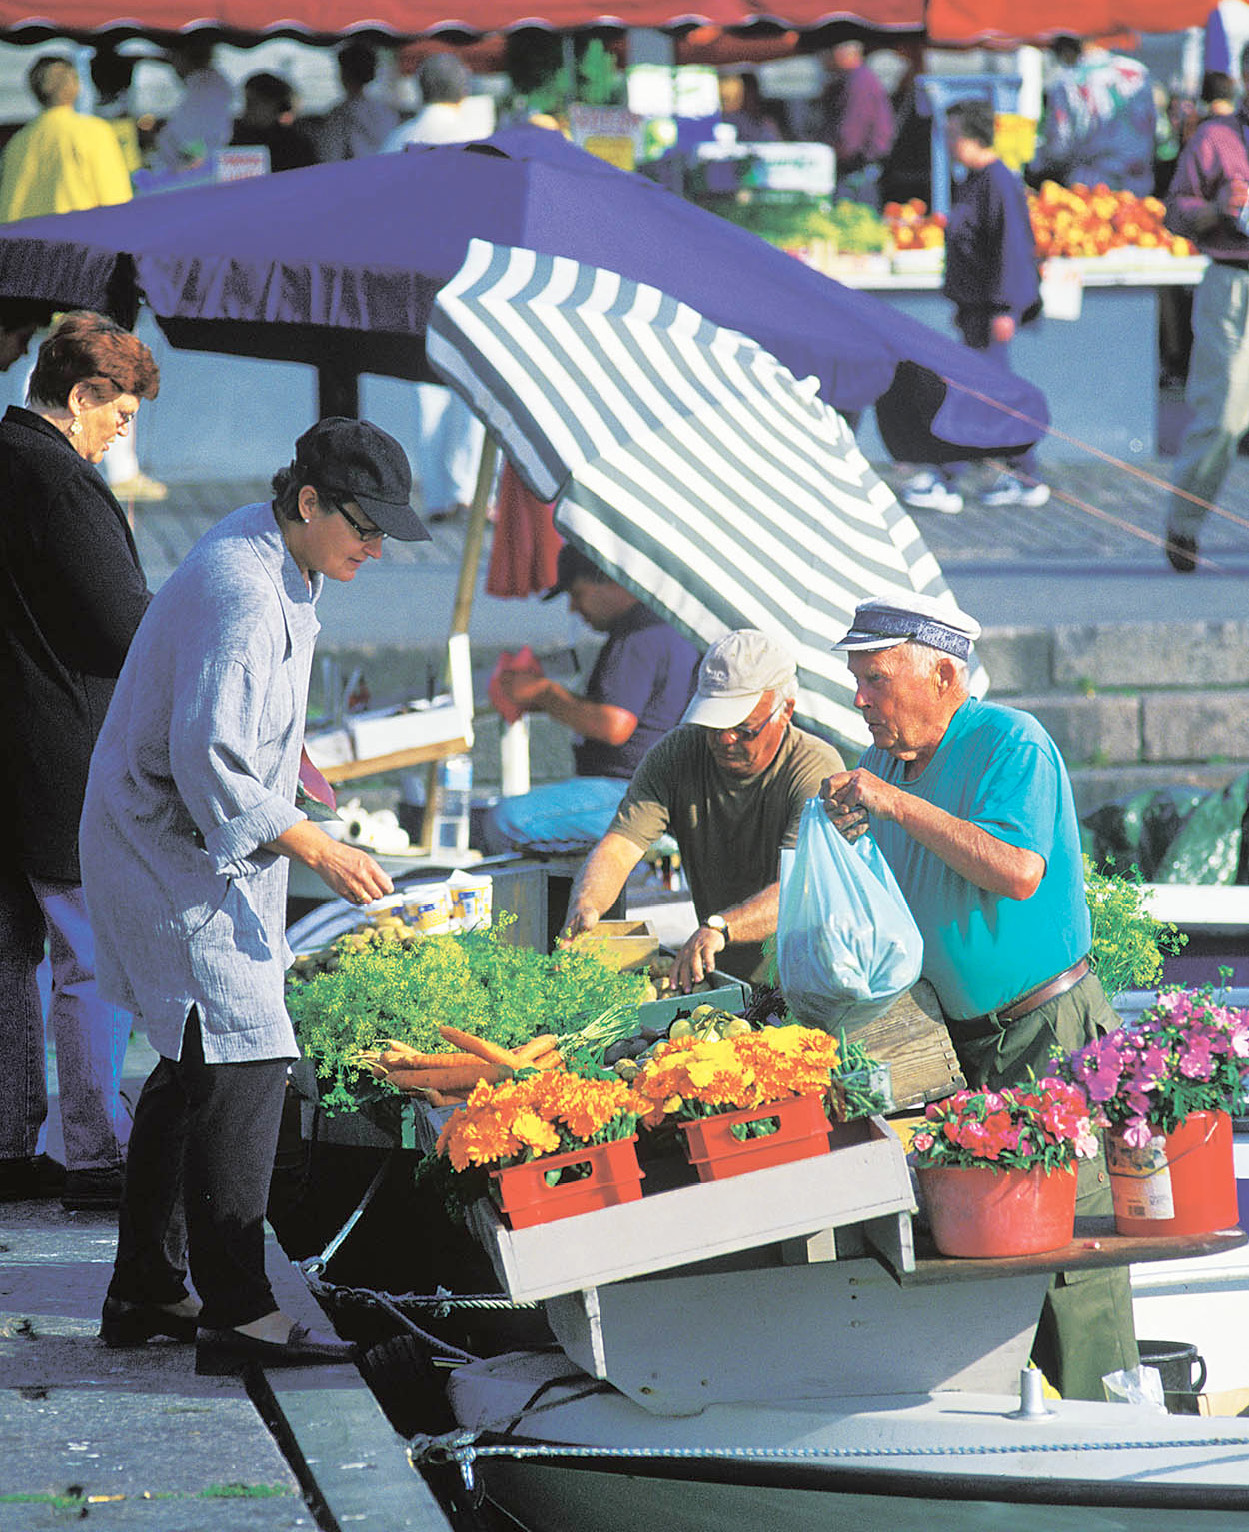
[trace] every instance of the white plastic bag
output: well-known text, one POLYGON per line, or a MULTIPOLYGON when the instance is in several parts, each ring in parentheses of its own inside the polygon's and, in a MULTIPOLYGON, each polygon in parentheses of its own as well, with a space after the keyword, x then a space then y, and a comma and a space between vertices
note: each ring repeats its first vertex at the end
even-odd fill
POLYGON ((922 938, 889 867, 870 834, 848 843, 828 819, 821 799, 812 797, 804 806, 796 847, 781 852, 777 957, 780 985, 790 1012, 801 1022, 828 1030, 862 1025, 882 1013, 919 978, 922 960, 922 938))

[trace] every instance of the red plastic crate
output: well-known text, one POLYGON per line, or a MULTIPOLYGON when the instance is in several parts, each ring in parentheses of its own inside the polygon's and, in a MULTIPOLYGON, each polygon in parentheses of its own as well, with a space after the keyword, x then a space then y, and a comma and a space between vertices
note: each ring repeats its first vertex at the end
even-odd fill
POLYGON ((640 1200, 643 1173, 637 1161, 636 1136, 561 1154, 542 1156, 532 1162, 491 1171, 500 1208, 512 1229, 524 1228, 618 1204, 640 1200), (551 1187, 545 1179, 548 1171, 589 1164, 589 1174, 551 1187))
POLYGON ((830 1149, 830 1125, 821 1094, 792 1097, 755 1108, 723 1113, 680 1124, 687 1138, 687 1154, 702 1181, 716 1180, 825 1153, 830 1149), (764 1137, 738 1139, 731 1131, 733 1125, 760 1121, 769 1118, 777 1118, 777 1130, 764 1137))

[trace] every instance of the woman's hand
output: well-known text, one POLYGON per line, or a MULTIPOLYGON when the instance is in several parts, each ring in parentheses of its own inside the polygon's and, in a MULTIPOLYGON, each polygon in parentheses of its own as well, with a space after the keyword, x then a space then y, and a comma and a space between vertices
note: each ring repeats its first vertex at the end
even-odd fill
POLYGON ((369 855, 358 848, 342 844, 328 835, 314 821, 303 819, 267 844, 270 850, 303 863, 319 876, 336 894, 354 904, 366 904, 393 891, 393 882, 381 866, 369 855))
POLYGON ((366 852, 356 847, 344 845, 325 835, 327 846, 323 861, 313 869, 336 894, 354 904, 365 905, 394 891, 393 881, 380 865, 366 852))

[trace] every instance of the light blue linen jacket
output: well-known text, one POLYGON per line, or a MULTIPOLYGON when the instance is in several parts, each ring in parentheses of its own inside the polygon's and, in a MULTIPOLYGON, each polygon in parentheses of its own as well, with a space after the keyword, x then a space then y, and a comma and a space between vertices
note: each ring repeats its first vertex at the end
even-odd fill
POLYGON ((97 944, 97 977, 105 997, 133 1011, 159 1053, 177 1059, 189 1009, 198 1007, 206 1061, 216 1063, 297 1057, 298 1050, 284 1002, 284 972, 291 956, 285 937, 288 860, 262 847, 305 817, 294 807, 322 577, 314 574, 310 590, 288 550, 269 503, 241 507, 202 537, 150 604, 132 643, 92 759, 80 836, 84 888, 97 944))

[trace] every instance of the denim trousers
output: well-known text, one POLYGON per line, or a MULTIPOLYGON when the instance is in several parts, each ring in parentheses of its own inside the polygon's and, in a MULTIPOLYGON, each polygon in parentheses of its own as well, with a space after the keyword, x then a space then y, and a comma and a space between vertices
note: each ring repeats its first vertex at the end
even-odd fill
POLYGON ((47 948, 52 974, 46 1027, 55 1047, 59 1098, 67 1166, 71 1170, 113 1167, 122 1162, 128 1122, 119 1091, 131 1021, 130 1014, 99 996, 95 979, 95 945, 80 884, 32 878, 6 859, 0 862, 0 1057, 5 1062, 0 1081, 0 1159, 33 1156, 48 1110, 45 1023, 36 975, 47 948))
POLYGON ((193 1008, 188 1016, 179 1060, 162 1056, 146 1082, 136 1106, 119 1218, 118 1247, 109 1295, 130 1302, 174 1303, 187 1295, 187 1270, 202 1302, 201 1323, 209 1328, 229 1328, 249 1323, 278 1309, 264 1267, 264 1221, 285 1093, 287 1059, 209 1065, 204 1059, 198 1012, 193 1008))

